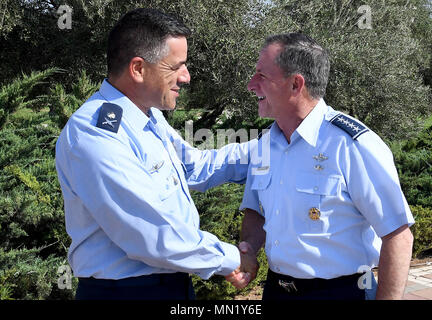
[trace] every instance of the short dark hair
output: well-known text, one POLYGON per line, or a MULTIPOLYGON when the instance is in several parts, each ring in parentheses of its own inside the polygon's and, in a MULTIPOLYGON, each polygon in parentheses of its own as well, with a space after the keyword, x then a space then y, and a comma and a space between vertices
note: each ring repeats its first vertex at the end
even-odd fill
POLYGON ((108 75, 119 75, 129 63, 132 58, 137 56, 141 57, 150 63, 155 63, 168 54, 168 48, 165 41, 169 37, 188 37, 191 33, 190 29, 185 26, 182 22, 172 16, 155 9, 141 8, 130 11, 122 16, 110 32, 108 39, 107 57, 108 75))
POLYGON ((311 97, 318 99, 324 97, 328 80, 330 68, 329 53, 314 40, 305 34, 299 33, 287 33, 270 36, 266 39, 263 48, 275 43, 283 46, 280 55, 276 58, 276 62, 283 71, 286 77, 298 73, 304 77, 306 83, 306 87, 311 97))

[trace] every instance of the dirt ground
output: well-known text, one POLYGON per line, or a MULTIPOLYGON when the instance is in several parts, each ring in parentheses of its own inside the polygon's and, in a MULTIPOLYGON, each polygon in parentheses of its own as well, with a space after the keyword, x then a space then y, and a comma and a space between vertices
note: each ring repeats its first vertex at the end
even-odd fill
POLYGON ((234 300, 261 300, 262 296, 263 289, 264 288, 259 285, 254 288, 246 295, 239 295, 234 297, 234 300))

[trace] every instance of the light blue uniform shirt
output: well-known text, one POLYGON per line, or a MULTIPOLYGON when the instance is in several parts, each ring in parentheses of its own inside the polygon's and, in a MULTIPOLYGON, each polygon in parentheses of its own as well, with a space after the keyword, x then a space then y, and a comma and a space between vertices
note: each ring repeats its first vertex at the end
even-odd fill
POLYGON ((125 96, 105 80, 98 91, 72 116, 61 133, 56 145, 56 165, 64 199, 66 229, 72 240, 68 255, 69 262, 75 276, 105 279, 119 279, 157 273, 170 273, 177 272, 194 273, 206 279, 214 274, 227 275, 240 265, 239 251, 235 246, 220 241, 213 235, 199 229, 199 216, 189 192, 188 185, 202 191, 227 181, 244 182, 247 174, 250 143, 228 145, 218 150, 201 151, 188 145, 167 122, 159 110, 151 108, 149 118, 125 96), (124 109, 119 131, 115 133, 95 126, 101 105, 107 102, 115 104, 124 109))
MULTIPOLYGON (((364 271, 366 266, 372 268, 378 264, 381 238, 405 224, 412 225, 414 220, 401 188, 391 152, 384 142, 370 130, 355 138, 328 121, 339 114, 321 100, 293 133, 289 144, 276 122, 260 140, 260 152, 252 155, 244 196, 240 209, 249 208, 262 214, 265 219, 264 227, 266 234, 265 249, 271 271, 299 278, 323 278, 328 279, 364 271), (318 209, 320 216, 318 220, 312 220, 309 214, 312 208, 318 209), (267 147, 269 157, 265 157, 267 147)), ((350 126, 356 128, 354 121, 346 120, 350 126)))

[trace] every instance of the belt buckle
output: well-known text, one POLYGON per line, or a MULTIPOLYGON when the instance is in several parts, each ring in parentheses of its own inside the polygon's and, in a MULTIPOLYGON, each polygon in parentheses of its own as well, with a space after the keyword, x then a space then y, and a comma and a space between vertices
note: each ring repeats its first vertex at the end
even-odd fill
POLYGON ((294 281, 290 281, 290 282, 282 280, 279 280, 278 282, 279 286, 283 288, 283 289, 289 293, 299 292, 295 285, 294 281))

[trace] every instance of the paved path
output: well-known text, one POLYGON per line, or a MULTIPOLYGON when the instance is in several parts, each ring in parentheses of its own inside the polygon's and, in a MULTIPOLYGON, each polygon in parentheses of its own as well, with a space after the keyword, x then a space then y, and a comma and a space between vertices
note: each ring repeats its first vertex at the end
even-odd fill
POLYGON ((409 273, 407 285, 403 299, 406 300, 432 300, 432 262, 429 262, 422 265, 412 266, 409 273))

